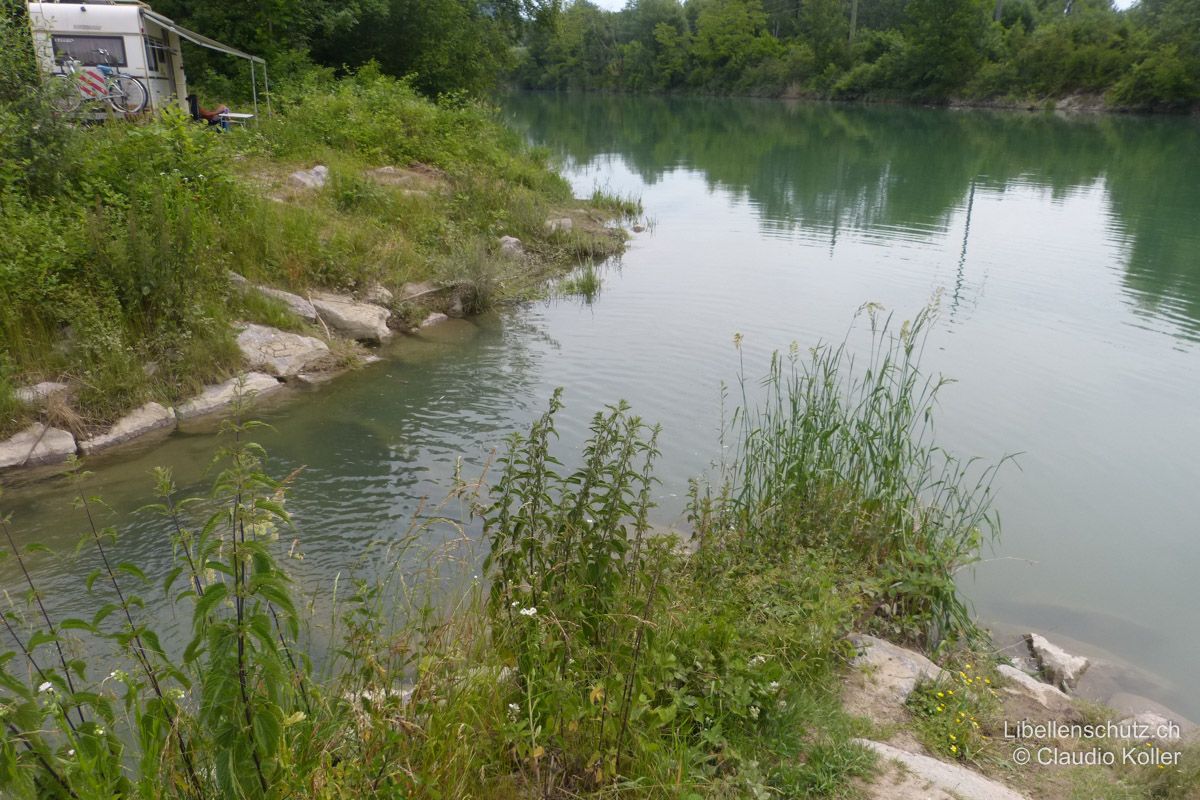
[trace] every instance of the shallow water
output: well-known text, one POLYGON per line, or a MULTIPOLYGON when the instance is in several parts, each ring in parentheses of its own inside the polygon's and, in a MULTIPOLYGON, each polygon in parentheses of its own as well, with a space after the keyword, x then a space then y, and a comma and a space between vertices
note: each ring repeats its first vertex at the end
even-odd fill
MULTIPOLYGON (((596 300, 553 299, 450 325, 387 347, 387 361, 273 405, 262 412, 277 430, 263 436, 278 475, 303 465, 290 505, 305 558, 299 567, 307 586, 326 586, 357 563, 366 544, 402 535, 420 497, 445 493, 458 458, 476 470, 509 431, 528 425, 556 386, 566 386, 562 449, 566 454, 581 441, 590 415, 603 404, 626 398, 645 419, 663 423, 659 522, 679 521, 687 479, 704 473, 717 457, 722 385, 736 382, 740 360, 731 338, 741 332, 747 375, 761 375, 771 350, 843 338, 857 308, 869 300, 909 317, 941 291, 941 322, 933 334, 925 366, 957 380, 942 393, 938 439, 955 454, 993 459, 1020 453, 997 481, 1004 538, 964 585, 985 620, 1061 633, 1096 645, 1163 678, 1155 697, 1200 719, 1200 698, 1190 687, 1200 667, 1200 539, 1193 497, 1200 471, 1200 126, 1193 120, 833 107, 736 100, 519 96, 504 101, 513 124, 564 158, 578 195, 598 186, 640 196, 653 223, 618 264, 606 268, 596 300)), ((136 454, 98 462, 93 482, 122 526, 121 557, 158 567, 168 558, 159 524, 131 510, 150 500, 148 471, 156 464, 172 464, 183 484, 201 484, 214 439, 193 433, 136 454)), ((67 550, 82 528, 62 481, 11 490, 3 502, 22 537, 67 550)), ((89 608, 81 578, 90 568, 86 554, 79 561, 39 559, 38 572, 63 612, 89 608)), ((12 587, 12 564, 0 564, 0 577, 12 587)))

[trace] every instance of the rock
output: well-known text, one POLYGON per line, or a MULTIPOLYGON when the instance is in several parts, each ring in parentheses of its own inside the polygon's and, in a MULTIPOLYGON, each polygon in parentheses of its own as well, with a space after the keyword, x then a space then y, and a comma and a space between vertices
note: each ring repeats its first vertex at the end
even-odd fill
POLYGON ((550 234, 561 232, 570 232, 573 228, 573 220, 567 216, 562 218, 548 219, 545 224, 546 229, 550 234))
POLYGON ((388 165, 380 167, 366 170, 365 174, 368 178, 385 185, 394 185, 404 183, 411 179, 411 175, 405 171, 394 166, 388 165))
POLYGON ((430 190, 434 190, 442 188, 445 182, 444 174, 435 168, 422 165, 415 165, 410 168, 400 168, 390 165, 367 170, 364 174, 367 178, 380 185, 403 187, 411 187, 404 193, 425 194, 430 190))
POLYGON ((1022 671, 1009 665, 1001 665, 996 668, 1000 675, 1007 679, 1007 685, 1003 686, 1002 690, 1011 694, 1027 697, 1048 710, 1057 711, 1065 710, 1071 706, 1071 700, 1066 694, 1056 687, 1038 680, 1022 671))
POLYGON ((175 409, 177 418, 181 421, 191 419, 220 411, 232 405, 239 396, 245 399, 256 397, 260 398, 279 390, 283 387, 274 377, 260 372, 251 372, 217 385, 207 387, 201 394, 175 409))
POLYGON ((394 297, 393 293, 388 289, 380 284, 376 283, 369 287, 365 293, 364 298, 367 302, 381 306, 389 306, 393 303, 394 297))
POLYGON ((851 662, 857 669, 849 676, 843 691, 843 703, 848 713, 873 719, 878 725, 900 721, 905 715, 904 703, 919 681, 935 681, 944 675, 943 670, 920 653, 900 647, 872 636, 853 633, 849 638, 859 652, 851 662))
POLYGON ((645 231, 646 227, 641 224, 635 224, 632 228, 633 232, 637 233, 641 233, 645 231))
POLYGON ((325 186, 328 180, 328 176, 329 172, 327 167, 323 165, 317 165, 308 170, 301 170, 294 172, 289 176, 289 180, 292 184, 304 189, 319 189, 325 186))
POLYGON ((899 762, 905 770, 930 786, 959 800, 1025 800, 1024 796, 1006 786, 959 765, 941 761, 931 757, 907 752, 885 744, 863 739, 853 739, 855 744, 875 752, 883 758, 899 762))
POLYGON ((401 301, 410 301, 440 291, 440 288, 431 282, 426 281, 422 282, 415 282, 405 283, 401 288, 401 301))
POLYGON ((520 239, 512 236, 503 236, 498 240, 500 252, 505 255, 517 257, 524 255, 525 252, 523 244, 520 239))
POLYGON ((355 722, 363 731, 368 730, 381 712, 391 708, 400 708, 408 705, 415 691, 413 687, 397 688, 378 687, 347 692, 342 695, 343 699, 350 704, 355 722))
POLYGON ((317 319, 317 311, 311 302, 304 297, 282 290, 265 286, 254 287, 261 293, 282 301, 293 314, 307 321, 314 323, 317 319))
POLYGON ((1032 657, 1026 656, 1017 656, 1009 659, 1012 667, 1019 671, 1031 676, 1036 676, 1039 670, 1038 664, 1032 657))
POLYGON ((1120 720, 1117 724, 1122 728, 1127 729, 1128 733, 1124 738, 1136 741, 1177 741, 1183 737, 1183 727, 1177 722, 1161 715, 1150 712, 1144 712, 1120 720))
POLYGON ((452 300, 445 313, 449 316, 455 318, 460 318, 464 316, 464 307, 461 297, 456 296, 452 300))
POLYGON ((175 411, 151 401, 122 418, 107 432, 79 442, 79 450, 85 455, 122 444, 150 433, 166 429, 173 429, 176 423, 175 411))
POLYGON ((340 376, 346 370, 339 370, 335 371, 327 371, 312 373, 299 373, 294 378, 295 382, 301 385, 312 387, 318 386, 331 381, 340 376))
POLYGON ((230 284, 237 286, 243 286, 248 285, 249 281, 243 276, 231 270, 227 272, 230 284))
POLYGON ((333 329, 350 338, 357 340, 378 343, 390 337, 392 333, 387 323, 390 316, 389 310, 373 304, 356 302, 346 296, 327 294, 320 294, 313 297, 313 303, 322 320, 333 329))
POLYGON ((23 404, 32 406, 41 405, 53 398, 66 393, 70 389, 67 384, 55 382, 41 382, 36 385, 18 388, 14 392, 14 397, 23 404))
POLYGON ((324 342, 316 338, 285 332, 271 327, 247 323, 236 339, 246 361, 252 368, 280 378, 291 377, 326 358, 330 350, 324 342))
POLYGON ((74 437, 70 432, 55 428, 48 428, 38 421, 9 439, 0 443, 0 469, 25 466, 31 466, 63 463, 76 452, 76 443, 74 437))
POLYGON ((864 800, 959 800, 955 796, 932 785, 912 773, 895 761, 882 760, 877 766, 876 771, 868 778, 855 778, 850 782, 855 792, 852 796, 864 800))
POLYGON ((420 325, 420 328, 425 328, 440 324, 449 320, 449 317, 445 314, 435 312, 427 316, 420 325))
POLYGON ((1044 637, 1035 633, 1027 633, 1025 639, 1031 654, 1037 663, 1042 674, 1048 682, 1067 692, 1074 688, 1091 663, 1087 658, 1080 656, 1073 656, 1050 642, 1044 637))
POLYGON ((1145 697, 1127 692, 1118 692, 1110 697, 1105 704, 1119 714, 1128 717, 1136 717, 1147 714, 1161 717, 1178 724, 1182 734, 1188 734, 1198 730, 1196 723, 1162 704, 1145 697))

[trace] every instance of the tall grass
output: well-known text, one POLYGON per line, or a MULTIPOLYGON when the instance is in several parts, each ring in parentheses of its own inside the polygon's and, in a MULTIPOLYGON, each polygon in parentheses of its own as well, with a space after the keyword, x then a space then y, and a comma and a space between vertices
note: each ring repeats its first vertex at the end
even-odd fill
POLYGON ((866 356, 855 357, 846 342, 775 354, 762 385, 764 398, 754 403, 748 400, 743 376, 743 401, 732 417, 730 436, 735 453, 727 467, 726 504, 721 507, 721 523, 748 532, 742 544, 764 552, 826 547, 866 566, 880 583, 870 609, 870 624, 890 636, 930 645, 975 634, 971 615, 956 589, 955 572, 978 559, 979 548, 999 533, 999 520, 991 508, 993 467, 964 462, 939 447, 934 438, 934 416, 938 394, 948 381, 922 371, 921 359, 935 312, 933 305, 897 327, 893 318, 868 305, 859 314, 868 323, 870 340, 866 356))

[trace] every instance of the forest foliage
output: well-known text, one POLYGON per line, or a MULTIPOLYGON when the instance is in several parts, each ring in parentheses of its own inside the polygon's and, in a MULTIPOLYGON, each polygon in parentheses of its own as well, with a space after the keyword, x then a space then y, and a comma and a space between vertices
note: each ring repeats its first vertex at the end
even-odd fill
POLYGON ((527 88, 671 92, 679 91, 915 101, 1057 98, 1077 93, 1104 94, 1111 104, 1139 108, 1183 108, 1200 100, 1200 4, 1186 0, 1143 0, 1127 11, 1118 10, 1106 0, 687 0, 630 0, 623 10, 611 13, 583 0, 558 9, 551 22, 530 33, 527 52, 516 73, 521 84, 527 88))
MULTIPOLYGON (((1200 4, 1192 0, 1142 0, 1120 11, 1108 0, 629 0, 620 11, 609 11, 588 0, 321 0, 280 2, 157 0, 156 9, 211 36, 268 58, 274 73, 285 79, 316 66, 348 72, 375 61, 386 75, 409 78, 424 94, 482 93, 507 85, 528 89, 729 94, 932 102, 954 99, 1029 102, 1080 94, 1103 95, 1111 105, 1141 109, 1186 109, 1200 101, 1200 4)), ((194 81, 224 98, 245 92, 244 65, 188 46, 189 72, 194 81)))

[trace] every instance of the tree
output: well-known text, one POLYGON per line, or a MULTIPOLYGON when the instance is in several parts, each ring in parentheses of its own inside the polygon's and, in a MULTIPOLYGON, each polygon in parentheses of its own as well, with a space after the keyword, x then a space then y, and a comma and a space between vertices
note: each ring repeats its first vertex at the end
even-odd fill
POLYGON ((314 52, 318 62, 330 65, 360 65, 374 59, 386 73, 397 76, 414 75, 417 88, 430 95, 453 91, 481 92, 492 86, 497 76, 511 66, 505 20, 485 13, 485 7, 473 0, 389 0, 386 8, 349 30, 345 36, 327 38, 314 52))
POLYGON ((715 82, 729 86, 746 67, 774 51, 776 42, 766 33, 766 17, 761 4, 755 0, 710 0, 699 12, 692 52, 703 72, 700 77, 703 83, 715 82))
POLYGON ((816 59, 816 66, 819 72, 828 64, 841 62, 845 55, 849 29, 844 0, 806 0, 801 13, 801 22, 802 30, 813 49, 816 59))
POLYGON ((925 98, 942 99, 964 86, 973 76, 982 62, 982 47, 988 26, 991 9, 984 7, 989 0, 910 0, 906 12, 907 17, 906 36, 910 43, 908 70, 908 88, 915 95, 925 98))

